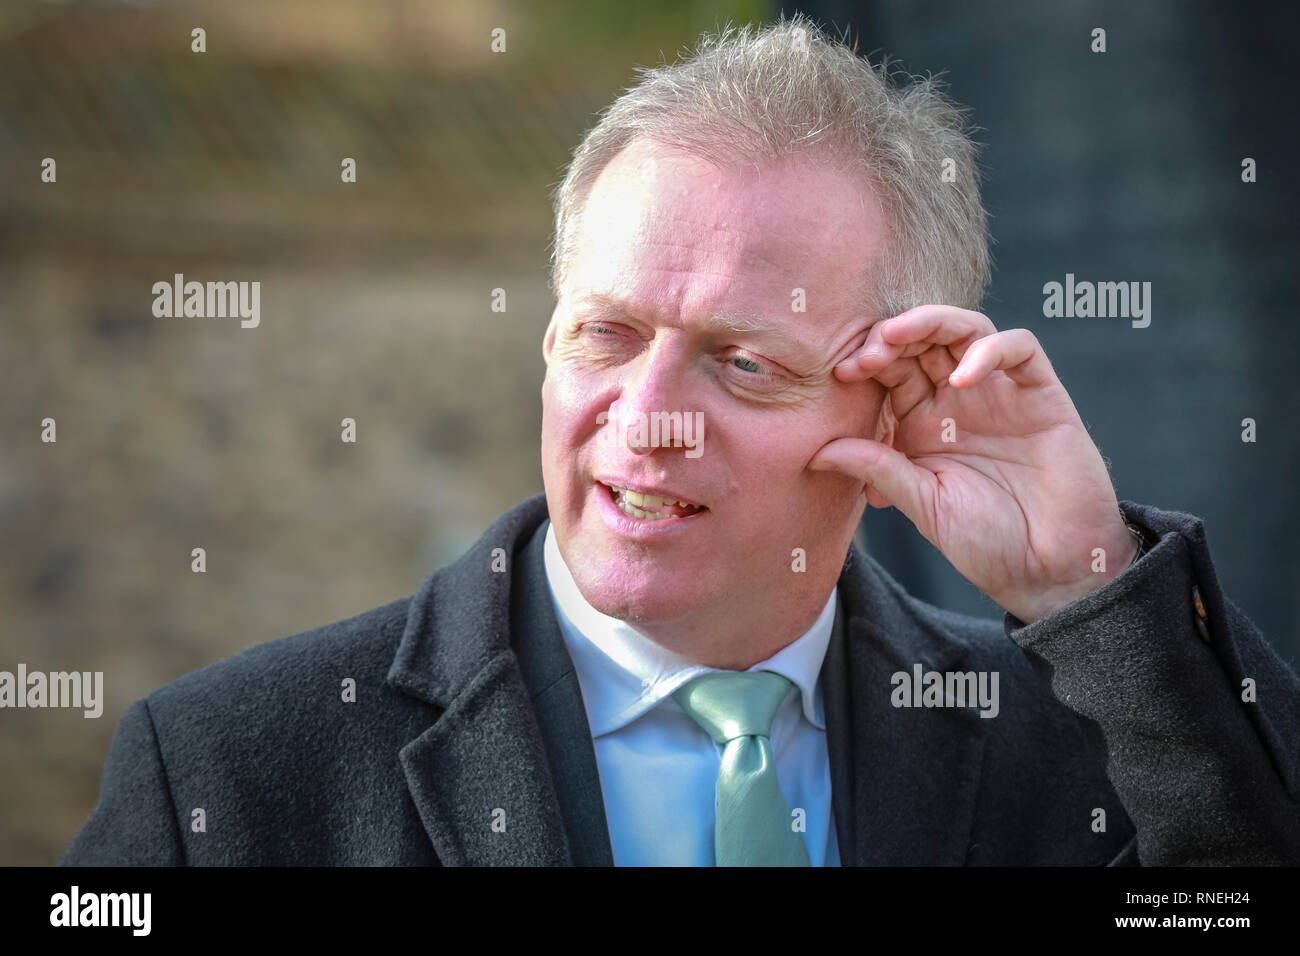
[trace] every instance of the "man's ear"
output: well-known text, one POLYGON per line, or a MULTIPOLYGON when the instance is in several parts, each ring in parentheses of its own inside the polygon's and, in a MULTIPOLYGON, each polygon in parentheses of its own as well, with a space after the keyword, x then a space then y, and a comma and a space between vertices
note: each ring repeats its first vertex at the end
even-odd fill
POLYGON ((894 447, 898 423, 892 407, 891 393, 887 390, 882 402, 873 440, 894 447))
POLYGON ((557 328, 556 313, 558 309, 553 313, 543 337, 542 348, 543 359, 549 367, 551 353, 553 349, 557 328))
MULTIPOLYGON (((883 398, 873 438, 878 442, 894 447, 897 431, 898 422, 892 407, 891 392, 887 390, 883 398)), ((892 503, 881 495, 875 487, 868 483, 864 489, 866 503, 877 509, 892 507, 892 503)))

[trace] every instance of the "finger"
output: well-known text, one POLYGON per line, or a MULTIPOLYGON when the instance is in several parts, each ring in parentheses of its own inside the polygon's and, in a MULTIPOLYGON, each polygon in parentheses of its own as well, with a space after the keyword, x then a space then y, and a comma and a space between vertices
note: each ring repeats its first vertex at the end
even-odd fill
POLYGON ((874 324, 860 350, 835 368, 845 381, 862 380, 872 372, 900 358, 922 354, 935 345, 947 345, 955 361, 960 360, 969 344, 977 338, 997 332, 991 321, 981 313, 945 305, 924 305, 874 324))
POLYGON ((937 345, 960 346, 960 351, 954 349, 954 355, 959 360, 970 342, 997 332, 996 328, 988 317, 978 312, 947 305, 922 305, 878 324, 882 340, 890 346, 924 341, 937 345))
POLYGON ((882 322, 877 322, 871 327, 863 344, 834 368, 836 376, 846 382, 862 381, 871 378, 874 372, 887 366, 892 362, 903 356, 904 347, 888 345, 882 340, 880 329, 882 322))
POLYGON ((933 348, 931 344, 923 342, 900 345, 892 345, 881 340, 878 332, 874 340, 869 339, 859 351, 836 365, 834 370, 836 377, 845 382, 863 381, 877 376, 881 370, 898 361, 915 357, 933 348))
POLYGON ((951 374, 958 366, 958 360, 951 354, 950 347, 940 346, 933 346, 916 358, 920 366, 935 387, 947 382, 951 374))
POLYGON ((1015 329, 997 333, 973 343, 949 378, 949 383, 955 387, 969 387, 979 383, 995 370, 1001 370, 1019 385, 1034 387, 1055 383, 1056 377, 1049 360, 1033 333, 1025 329, 1015 329))
POLYGON ((921 402, 932 396, 936 389, 935 380, 922 369, 917 358, 905 358, 896 361, 874 375, 875 380, 889 389, 888 396, 894 413, 897 418, 904 417, 921 402))
POLYGON ((873 507, 878 509, 882 509, 892 507, 889 501, 884 498, 874 487, 868 484, 865 490, 866 502, 873 507))
POLYGON ((935 477, 931 472, 914 464, 904 455, 883 443, 857 438, 840 438, 827 443, 814 456, 807 467, 811 470, 826 470, 839 472, 871 486, 880 501, 897 508, 907 516, 928 539, 933 525, 927 502, 932 500, 935 477))

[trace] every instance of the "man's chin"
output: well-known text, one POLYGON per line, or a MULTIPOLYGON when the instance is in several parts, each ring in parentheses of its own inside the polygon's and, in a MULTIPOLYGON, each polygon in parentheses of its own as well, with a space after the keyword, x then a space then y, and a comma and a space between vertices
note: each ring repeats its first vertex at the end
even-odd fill
POLYGON ((584 575, 575 575, 575 581, 584 597, 591 606, 601 613, 633 625, 674 620, 698 610, 703 603, 698 578, 688 584, 678 582, 679 575, 667 575, 655 580, 640 579, 631 580, 614 573, 606 576, 589 577, 584 575))

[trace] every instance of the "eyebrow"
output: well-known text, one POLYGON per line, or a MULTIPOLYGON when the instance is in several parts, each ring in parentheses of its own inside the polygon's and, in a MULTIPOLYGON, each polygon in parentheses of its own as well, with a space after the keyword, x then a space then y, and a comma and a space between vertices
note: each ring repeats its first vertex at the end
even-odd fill
MULTIPOLYGON (((765 336, 779 341, 797 352, 797 357, 801 359, 811 359, 803 342, 780 323, 775 323, 755 313, 745 310, 723 310, 712 313, 698 325, 701 330, 711 334, 728 333, 765 336)), ((589 293, 576 301, 572 310, 596 316, 612 318, 631 315, 630 311, 622 305, 613 297, 600 293, 589 293)))

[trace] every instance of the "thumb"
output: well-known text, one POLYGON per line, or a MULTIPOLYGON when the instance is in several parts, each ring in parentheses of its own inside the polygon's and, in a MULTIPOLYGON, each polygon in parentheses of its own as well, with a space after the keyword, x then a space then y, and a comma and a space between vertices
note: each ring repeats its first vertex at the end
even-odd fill
POLYGON ((925 536, 932 525, 925 502, 931 501, 930 490, 935 478, 931 472, 914 464, 903 454, 884 443, 858 438, 841 438, 830 441, 815 454, 807 467, 811 470, 836 471, 870 485, 868 500, 878 507, 882 506, 871 500, 873 493, 902 512, 925 536))

